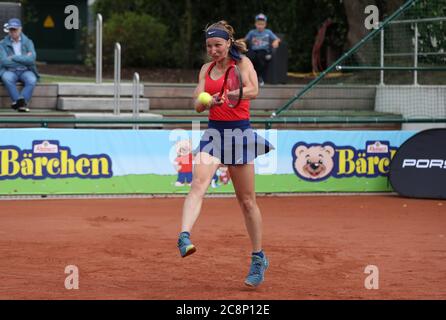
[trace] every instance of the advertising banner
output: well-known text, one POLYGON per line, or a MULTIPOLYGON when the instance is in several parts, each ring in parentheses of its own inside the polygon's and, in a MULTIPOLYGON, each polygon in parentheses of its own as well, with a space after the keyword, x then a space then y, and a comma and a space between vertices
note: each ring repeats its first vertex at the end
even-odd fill
MULTIPOLYGON (((193 152, 197 145, 204 130, 111 130, 51 129, 37 128, 33 129, 0 129, 0 195, 62 194, 132 194, 187 193, 193 178, 193 152)), ((416 133, 411 131, 332 131, 256 130, 257 134, 265 138, 275 146, 275 150, 256 158, 256 191, 264 193, 309 192, 379 192, 392 190, 388 180, 390 162, 400 145, 416 133)), ((234 193, 230 172, 227 167, 220 167, 215 174, 209 187, 209 192, 234 193)))
POLYGON ((446 199, 446 129, 431 129, 420 132, 406 141, 400 148, 393 159, 391 164, 390 177, 391 184, 396 192, 406 197, 423 198, 446 199))

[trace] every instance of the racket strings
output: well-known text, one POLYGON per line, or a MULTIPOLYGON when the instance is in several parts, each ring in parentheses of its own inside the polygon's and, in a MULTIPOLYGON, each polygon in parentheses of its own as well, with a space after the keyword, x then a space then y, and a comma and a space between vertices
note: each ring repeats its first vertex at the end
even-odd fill
POLYGON ((235 107, 239 104, 242 97, 242 86, 240 73, 238 69, 234 66, 229 69, 227 73, 226 81, 225 86, 225 92, 227 104, 231 107, 235 107))

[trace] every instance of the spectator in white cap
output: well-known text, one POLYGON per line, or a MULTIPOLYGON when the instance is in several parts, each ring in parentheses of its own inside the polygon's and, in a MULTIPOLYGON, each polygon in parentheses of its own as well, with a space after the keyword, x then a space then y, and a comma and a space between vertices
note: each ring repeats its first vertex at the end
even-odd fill
POLYGON ((267 17, 262 12, 255 17, 255 29, 252 30, 244 37, 249 49, 247 55, 251 60, 257 73, 260 86, 264 85, 264 81, 267 64, 271 59, 273 50, 279 46, 280 40, 270 29, 267 29, 267 17))
POLYGON ((33 42, 22 32, 22 24, 20 20, 16 18, 12 18, 4 25, 4 29, 8 34, 0 43, 0 77, 9 94, 12 101, 11 107, 20 112, 29 112, 28 104, 31 99, 34 88, 39 77, 36 67, 36 54, 33 42), (17 91, 16 82, 21 82, 24 86, 21 92, 17 91))

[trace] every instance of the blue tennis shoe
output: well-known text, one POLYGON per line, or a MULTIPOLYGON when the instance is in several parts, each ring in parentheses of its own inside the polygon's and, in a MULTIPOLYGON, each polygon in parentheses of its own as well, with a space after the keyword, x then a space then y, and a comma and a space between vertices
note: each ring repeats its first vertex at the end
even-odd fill
POLYGON ((196 247, 192 244, 190 239, 188 235, 181 233, 178 240, 178 245, 177 245, 179 249, 181 257, 183 257, 183 258, 192 254, 196 251, 196 247))
POLYGON ((247 276, 245 280, 245 284, 250 287, 256 287, 260 285, 264 280, 264 274, 267 269, 269 265, 269 262, 265 255, 263 259, 262 257, 256 255, 252 255, 251 265, 248 276, 247 276))

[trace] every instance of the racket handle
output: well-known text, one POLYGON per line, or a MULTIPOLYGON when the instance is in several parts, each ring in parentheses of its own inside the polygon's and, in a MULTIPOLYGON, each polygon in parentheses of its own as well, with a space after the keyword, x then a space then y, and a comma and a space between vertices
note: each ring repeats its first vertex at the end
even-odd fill
POLYGON ((213 101, 214 100, 212 104, 213 105, 221 105, 223 104, 223 100, 222 96, 218 95, 217 95, 213 97, 213 101))

